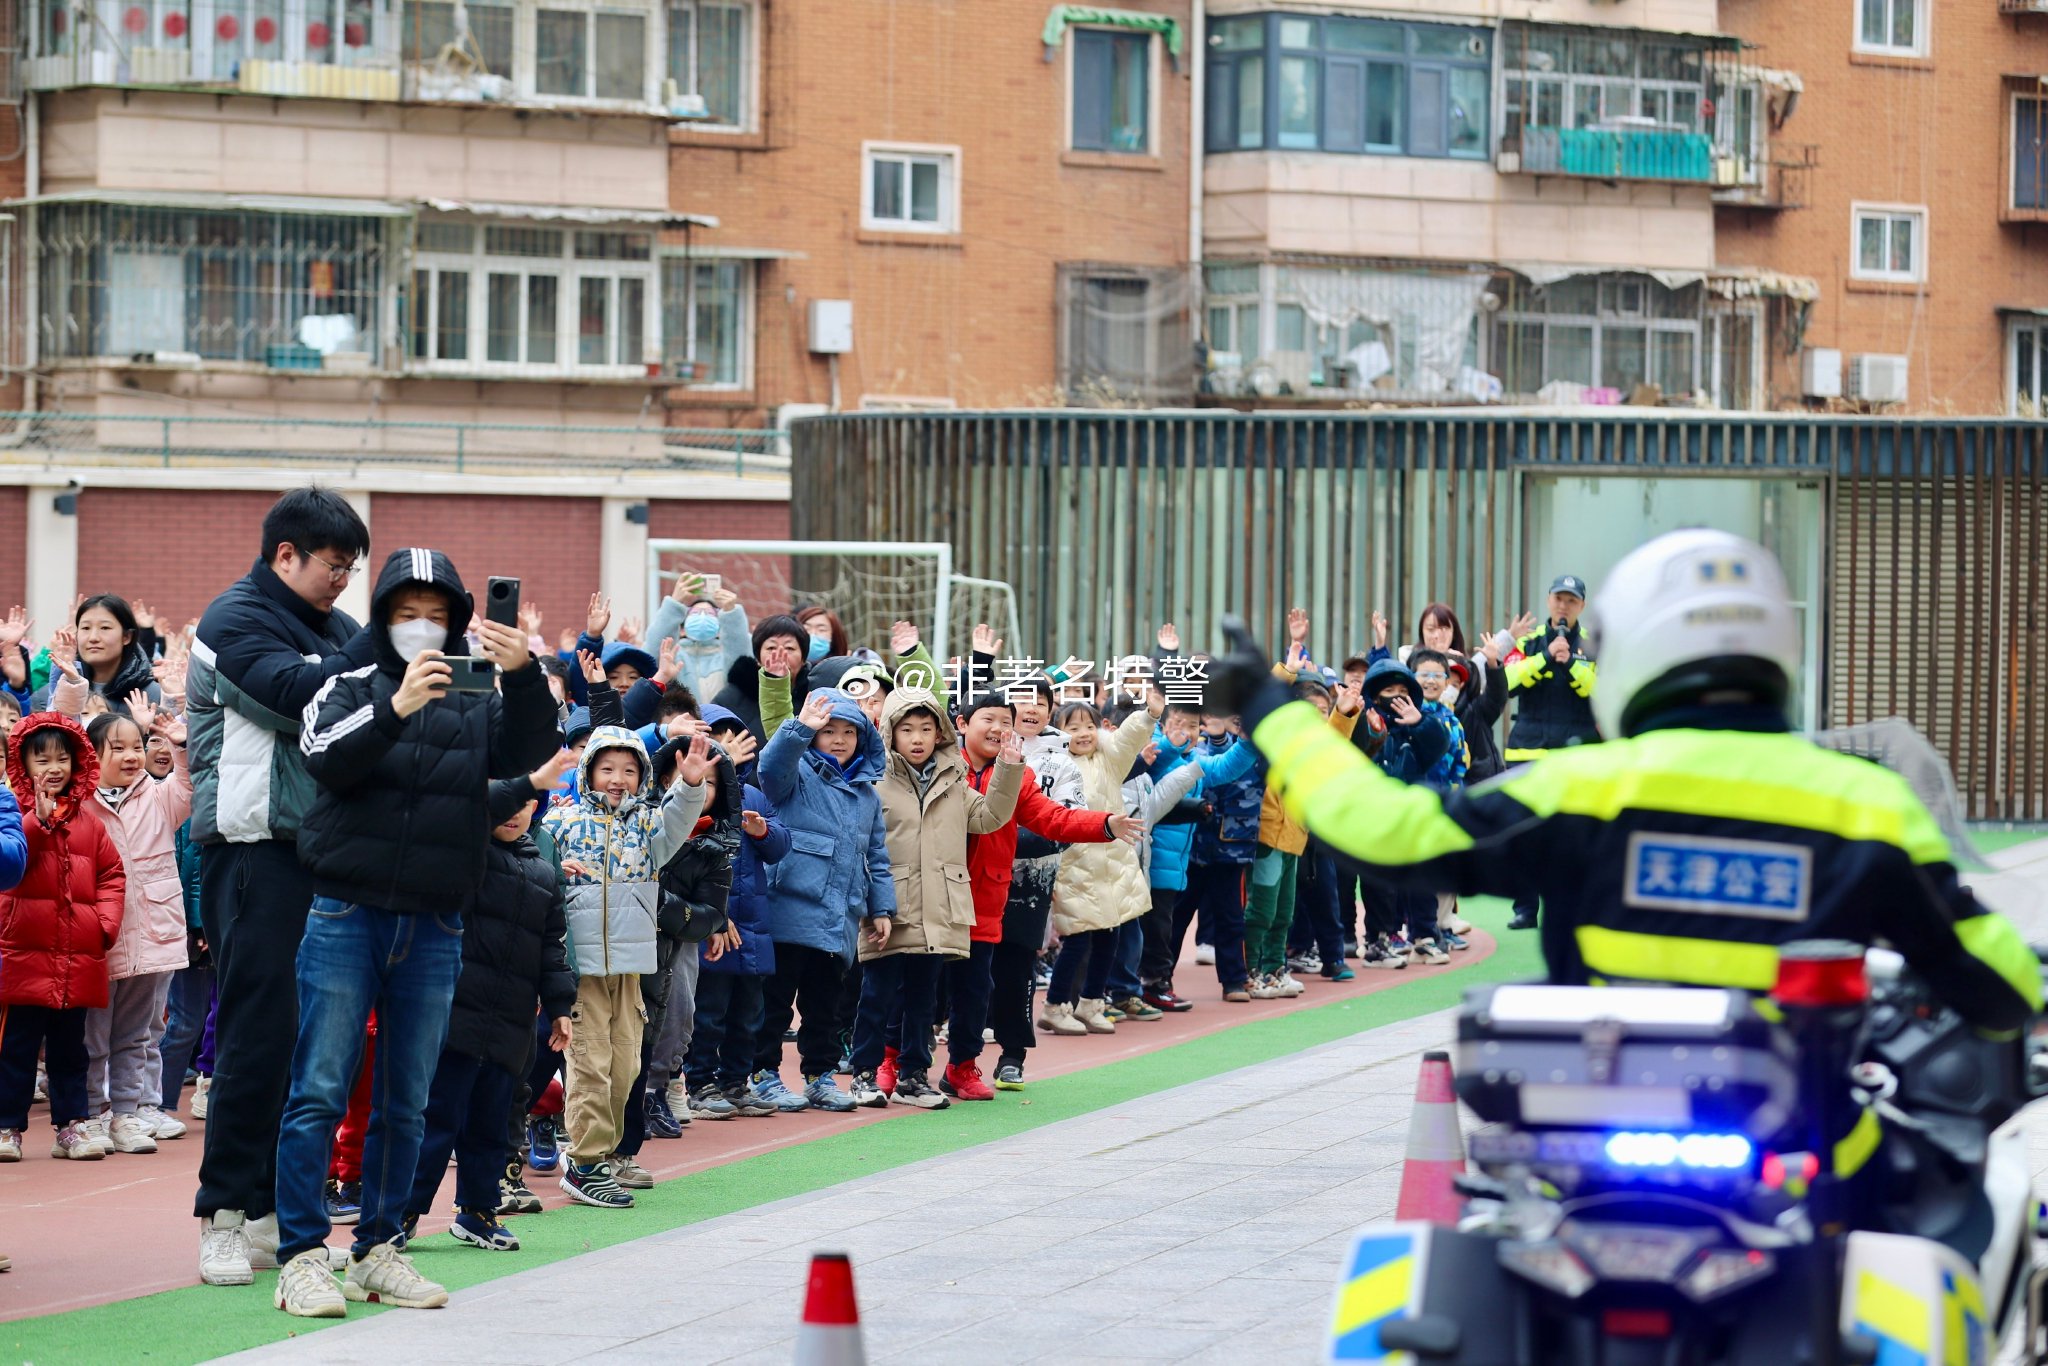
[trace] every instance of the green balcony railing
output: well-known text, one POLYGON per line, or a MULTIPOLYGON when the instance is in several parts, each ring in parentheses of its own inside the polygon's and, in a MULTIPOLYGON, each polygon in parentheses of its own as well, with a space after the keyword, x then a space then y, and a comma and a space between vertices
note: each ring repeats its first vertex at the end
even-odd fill
POLYGON ((1521 135, 1521 169, 1528 173, 1674 182, 1711 183, 1714 169, 1713 141, 1703 134, 1657 129, 1598 130, 1526 126, 1521 135))

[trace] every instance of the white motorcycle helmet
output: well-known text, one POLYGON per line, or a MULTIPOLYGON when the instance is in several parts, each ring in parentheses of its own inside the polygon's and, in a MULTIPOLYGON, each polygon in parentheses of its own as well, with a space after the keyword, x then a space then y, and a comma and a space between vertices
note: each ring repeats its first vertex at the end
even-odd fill
POLYGON ((1719 531, 1699 529, 1668 533, 1636 549, 1613 569, 1587 609, 1588 636, 1599 671, 1591 706, 1603 734, 1611 739, 1632 734, 1648 716, 1675 704, 1726 697, 1783 706, 1802 658, 1800 634, 1782 568, 1768 550, 1744 538, 1719 531))

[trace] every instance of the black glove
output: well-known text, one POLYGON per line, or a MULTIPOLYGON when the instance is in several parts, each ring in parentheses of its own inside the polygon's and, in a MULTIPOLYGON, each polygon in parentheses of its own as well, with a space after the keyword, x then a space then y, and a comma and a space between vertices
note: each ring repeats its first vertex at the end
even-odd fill
POLYGON ((1293 698, 1288 686, 1272 674, 1271 661, 1252 636, 1242 618, 1227 614, 1221 624, 1227 647, 1225 652, 1211 659, 1203 705, 1219 714, 1239 714, 1244 735, 1250 736, 1264 717, 1293 698))

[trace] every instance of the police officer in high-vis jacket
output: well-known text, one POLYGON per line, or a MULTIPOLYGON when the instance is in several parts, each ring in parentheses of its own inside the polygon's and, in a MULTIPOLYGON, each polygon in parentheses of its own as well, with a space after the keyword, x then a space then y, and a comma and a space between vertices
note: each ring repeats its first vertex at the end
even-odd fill
MULTIPOLYGON (((1554 750, 1598 741, 1599 733, 1592 704, 1597 678, 1597 663, 1583 636, 1579 622, 1587 592, 1583 579, 1568 573, 1556 578, 1549 589, 1546 620, 1541 628, 1516 641, 1516 656, 1503 667, 1510 694, 1517 706, 1503 758, 1511 765, 1530 762, 1554 750)), ((1523 887, 1516 895, 1510 929, 1537 929, 1540 900, 1534 887, 1523 887)))
POLYGON ((1606 743, 1554 750, 1493 782, 1447 795, 1386 778, 1304 702, 1290 701, 1242 626, 1231 622, 1232 653, 1210 665, 1210 708, 1241 711, 1286 810, 1322 840, 1404 885, 1470 895, 1540 893, 1546 908, 1540 937, 1552 982, 1571 984, 1628 980, 1768 990, 1775 980, 1779 944, 1814 937, 1890 943, 1946 1004, 1983 1030, 2016 1031, 2042 1006, 2040 964, 2011 922, 1983 908, 1959 881, 1945 836, 1903 779, 1864 760, 1827 751, 1792 733, 1786 708, 1802 645, 1781 568, 1764 548, 1727 533, 1691 529, 1655 539, 1616 567, 1587 615, 1602 678, 1592 700, 1606 743))

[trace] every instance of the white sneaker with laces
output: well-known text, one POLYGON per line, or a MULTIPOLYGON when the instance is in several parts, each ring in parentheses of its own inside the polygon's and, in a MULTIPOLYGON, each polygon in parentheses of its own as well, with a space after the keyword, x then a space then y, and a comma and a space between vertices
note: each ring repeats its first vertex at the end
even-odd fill
POLYGON ((190 1112, 194 1118, 204 1121, 208 1118, 208 1104, 212 1077, 203 1075, 195 1083, 193 1098, 190 1107, 190 1112))
POLYGON ((79 1121, 75 1127, 103 1156, 115 1151, 109 1125, 110 1115, 103 1115, 97 1118, 79 1121))
POLYGON ((615 1154, 608 1159, 611 1165, 613 1180, 621 1186, 631 1190, 651 1189, 654 1184, 654 1177, 630 1155, 615 1154))
POLYGON ((1415 957, 1426 965, 1438 965, 1447 964, 1450 960, 1450 956, 1438 941, 1431 939, 1423 939, 1416 944, 1413 951, 1415 957))
POLYGON ((159 1140, 172 1140, 180 1138, 186 1134, 187 1126, 177 1117, 162 1110, 159 1106, 146 1104, 138 1107, 137 1113, 150 1127, 152 1136, 159 1140))
POLYGON ((1215 950, 1212 944, 1198 943, 1196 949, 1195 960, 1198 965, 1211 966, 1215 963, 1215 950))
POLYGON ((347 1300, 377 1303, 406 1308, 438 1308, 446 1305, 449 1297, 445 1288, 421 1275, 414 1267, 410 1258, 400 1253, 389 1243, 374 1245, 363 1258, 350 1261, 342 1286, 342 1294, 347 1300))
POLYGON ((253 1276, 243 1214, 239 1211, 217 1211, 202 1227, 200 1254, 200 1270, 203 1283, 221 1286, 247 1285, 252 1283, 253 1276))
POLYGON ((0 1162, 17 1162, 22 1160, 22 1147, 20 1131, 12 1129, 0 1129, 0 1162))
POLYGON ((274 1292, 274 1305, 295 1316, 311 1318, 341 1318, 346 1316, 346 1304, 342 1288, 338 1286, 330 1269, 327 1248, 311 1249, 296 1256, 281 1269, 274 1292))
POLYGON ((106 1155, 83 1120, 63 1127, 56 1132, 53 1142, 52 1157, 60 1159, 94 1161, 102 1160, 106 1155))
POLYGON ((1444 928, 1451 933, 1463 936, 1470 934, 1472 928, 1470 924, 1460 916, 1451 915, 1445 923, 1444 928))
POLYGON ((1288 972, 1283 971, 1277 979, 1277 984, 1283 997, 1289 998, 1298 997, 1306 992, 1306 985, 1288 972))
POLYGON ((157 1152, 157 1144, 150 1124, 137 1113, 116 1113, 106 1127, 111 1152, 140 1154, 157 1152))
POLYGON ((243 1227, 249 1265, 256 1270, 274 1269, 278 1266, 279 1234, 276 1213, 272 1213, 246 1222, 243 1227))
POLYGON ((1253 974, 1248 985, 1249 995, 1256 1000, 1268 1000, 1277 998, 1283 994, 1278 987, 1275 979, 1270 974, 1253 974))

